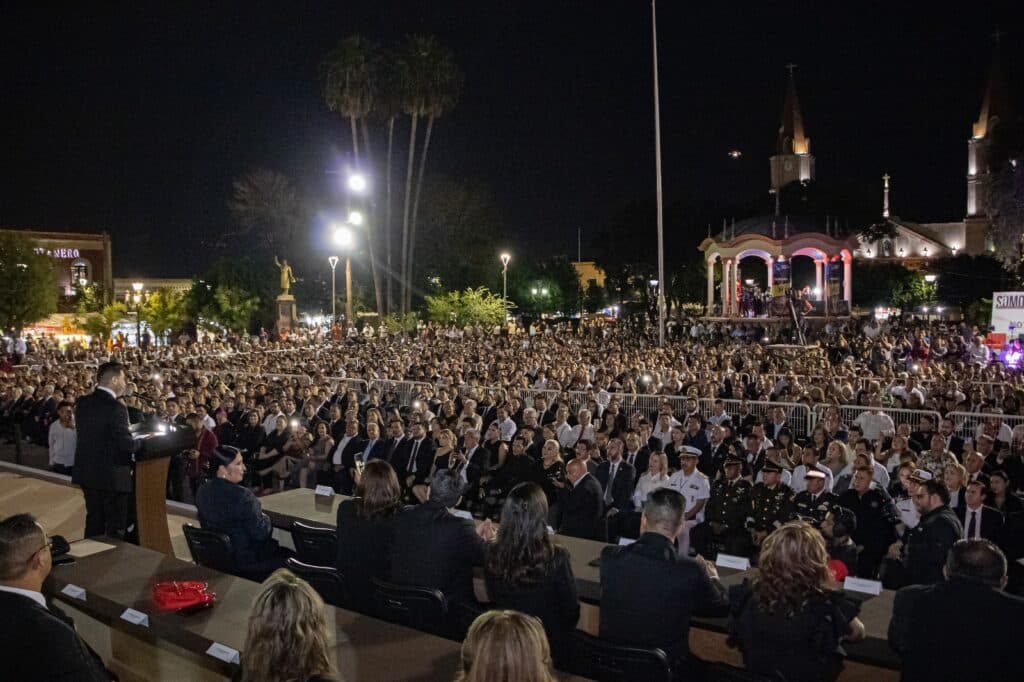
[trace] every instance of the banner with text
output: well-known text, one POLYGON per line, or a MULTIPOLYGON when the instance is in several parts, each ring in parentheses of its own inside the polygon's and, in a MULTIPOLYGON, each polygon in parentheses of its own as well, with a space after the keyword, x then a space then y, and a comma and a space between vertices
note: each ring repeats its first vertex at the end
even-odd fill
POLYGON ((1002 333, 1012 337, 1024 333, 1024 292, 994 292, 992 296, 992 316, 991 323, 995 333, 1002 333))

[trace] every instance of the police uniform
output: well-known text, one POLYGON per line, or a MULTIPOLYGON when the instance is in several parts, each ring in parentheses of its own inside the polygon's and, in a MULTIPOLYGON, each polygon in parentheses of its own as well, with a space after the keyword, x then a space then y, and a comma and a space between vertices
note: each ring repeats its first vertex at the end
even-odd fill
POLYGON ((857 518, 857 529, 851 536, 855 543, 863 547, 859 558, 857 576, 873 579, 890 544, 896 539, 895 528, 897 520, 896 510, 888 493, 878 488, 871 488, 862 495, 851 487, 839 497, 838 504, 853 511, 857 518))
MULTIPOLYGON (((808 490, 804 490, 796 494, 793 500, 793 509, 791 518, 807 520, 816 527, 820 526, 825 517, 838 503, 838 496, 825 490, 813 496, 808 490)), ((818 471, 810 471, 805 478, 811 477, 825 479, 824 473, 818 471)))
MULTIPOLYGON (((753 486, 751 493, 751 513, 747 520, 747 527, 756 531, 771 531, 788 521, 791 515, 793 498, 792 489, 787 485, 780 483, 773 488, 768 487, 764 482, 759 482, 753 486)), ((783 470, 781 466, 769 460, 765 464, 761 471, 781 473, 783 470)))
MULTIPOLYGON (((751 498, 750 493, 753 486, 749 480, 739 477, 732 481, 722 478, 712 483, 710 497, 705 507, 705 523, 694 528, 691 534, 693 544, 701 554, 714 555, 720 549, 726 553, 741 556, 749 555, 750 547, 750 539, 745 527, 745 522, 751 512, 751 498), (716 535, 711 527, 712 523, 722 524, 723 530, 716 535)), ((724 460, 723 465, 742 466, 742 459, 734 456, 730 456, 724 460)))
MULTIPOLYGON (((672 475, 668 482, 667 487, 671 488, 682 494, 686 499, 686 507, 685 512, 689 512, 700 500, 708 500, 710 496, 710 482, 707 475, 695 468, 692 474, 687 475, 681 470, 672 475)), ((698 448, 683 445, 679 456, 697 459, 702 454, 698 448)), ((688 528, 692 528, 698 524, 703 522, 705 517, 705 509, 701 509, 693 519, 687 521, 688 528)))

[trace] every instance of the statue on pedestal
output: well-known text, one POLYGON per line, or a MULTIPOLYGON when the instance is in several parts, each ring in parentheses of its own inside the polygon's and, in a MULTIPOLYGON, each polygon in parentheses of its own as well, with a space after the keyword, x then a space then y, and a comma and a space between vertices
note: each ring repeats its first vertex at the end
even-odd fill
POLYGON ((285 259, 279 261, 275 255, 275 263, 280 269, 280 284, 282 291, 282 295, 289 295, 290 291, 290 286, 296 281, 293 275, 292 269, 287 260, 285 259))

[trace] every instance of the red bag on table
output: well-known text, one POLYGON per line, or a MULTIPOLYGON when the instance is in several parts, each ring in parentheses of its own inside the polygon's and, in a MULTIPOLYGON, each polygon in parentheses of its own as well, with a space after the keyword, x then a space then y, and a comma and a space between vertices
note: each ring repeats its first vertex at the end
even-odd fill
POLYGON ((164 581, 154 584, 152 590, 153 603, 162 610, 175 611, 192 607, 204 606, 216 602, 216 594, 208 591, 208 583, 200 581, 164 581))

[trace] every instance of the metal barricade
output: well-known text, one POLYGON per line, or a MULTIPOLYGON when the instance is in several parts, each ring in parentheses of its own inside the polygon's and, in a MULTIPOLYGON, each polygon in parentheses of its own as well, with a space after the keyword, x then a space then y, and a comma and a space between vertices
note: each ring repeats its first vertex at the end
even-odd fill
POLYGON ((1008 443, 1013 453, 1020 454, 1024 453, 1024 416, 985 412, 949 412, 946 417, 953 420, 955 432, 965 438, 976 439, 986 432, 986 424, 992 425, 989 431, 996 433, 994 437, 1008 443))
MULTIPOLYGON (((807 405, 800 403, 769 401, 746 401, 735 399, 722 399, 727 412, 735 418, 738 414, 742 404, 746 404, 750 414, 765 422, 769 422, 774 408, 782 408, 785 413, 785 421, 790 427, 795 438, 808 436, 816 423, 815 415, 807 405)), ((706 418, 712 416, 715 399, 703 398, 698 401, 700 412, 706 418)))
MULTIPOLYGON (((896 427, 903 423, 909 424, 912 431, 916 431, 920 426, 922 417, 926 416, 931 417, 937 427, 942 416, 936 411, 881 407, 880 411, 888 415, 896 427)), ((862 413, 878 409, 870 406, 850 405, 835 405, 822 403, 815 406, 814 411, 817 421, 824 421, 826 412, 830 408, 836 408, 844 422, 848 425, 853 424, 858 416, 862 413)))

